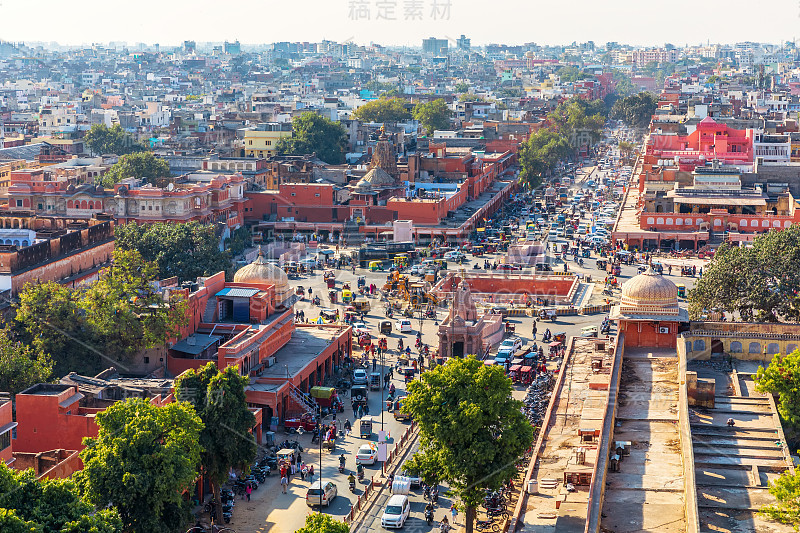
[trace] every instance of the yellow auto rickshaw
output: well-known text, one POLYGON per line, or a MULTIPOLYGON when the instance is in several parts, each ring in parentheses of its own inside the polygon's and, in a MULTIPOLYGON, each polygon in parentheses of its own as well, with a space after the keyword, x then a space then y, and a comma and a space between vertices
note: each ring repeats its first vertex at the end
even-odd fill
POLYGON ((394 266, 399 267, 404 267, 404 268, 409 266, 409 259, 407 255, 397 255, 394 259, 394 266))
POLYGON ((349 289, 343 289, 342 292, 342 301, 345 303, 350 303, 353 299, 353 294, 351 290, 349 289))
POLYGON ((383 263, 380 261, 371 261, 369 264, 369 270, 373 272, 378 271, 382 271, 384 270, 383 263))
POLYGON ((677 284, 676 283, 677 289, 677 293, 678 297, 685 298, 686 296, 686 288, 685 284, 681 283, 677 284))
POLYGON ((353 300, 352 304, 356 311, 365 313, 369 312, 371 307, 369 301, 365 298, 358 298, 353 300))

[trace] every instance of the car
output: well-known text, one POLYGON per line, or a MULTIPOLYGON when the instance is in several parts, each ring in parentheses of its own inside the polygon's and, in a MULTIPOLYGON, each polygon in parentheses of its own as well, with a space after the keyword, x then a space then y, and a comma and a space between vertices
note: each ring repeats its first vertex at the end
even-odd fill
POLYGON ((607 238, 595 235, 585 238, 585 242, 587 242, 593 245, 599 245, 604 244, 608 242, 607 238))
POLYGON ((535 263, 534 268, 535 272, 548 272, 552 271, 552 268, 550 264, 546 263, 535 263))
POLYGON ((424 273, 424 268, 421 264, 416 264, 412 266, 410 270, 410 274, 418 276, 422 276, 424 273))
POLYGON ((420 476, 416 473, 412 473, 406 469, 405 464, 404 464, 400 474, 407 479, 410 483, 412 487, 417 487, 421 486, 422 481, 420 476))
POLYGON ((338 494, 338 490, 335 484, 329 481, 324 483, 324 486, 321 486, 321 480, 317 479, 308 489, 306 495, 306 502, 308 506, 329 506, 332 500, 335 499, 338 494))
POLYGON ((355 458, 356 464, 374 465, 377 459, 377 447, 374 443, 370 443, 362 444, 359 448, 355 458))
POLYGON ((353 378, 352 382, 354 386, 360 385, 365 386, 368 384, 368 375, 366 370, 362 368, 356 368, 353 373, 353 378))
POLYGON ((495 360, 497 364, 505 364, 509 360, 513 359, 515 351, 508 347, 501 347, 495 356, 495 360))
POLYGON ((581 337, 597 337, 598 335, 598 330, 597 326, 586 326, 581 329, 581 337))
POLYGON ((401 319, 396 322, 396 329, 402 333, 409 333, 413 331, 411 321, 407 319, 401 319))
POLYGON ((465 257, 463 253, 459 251, 451 251, 444 254, 443 258, 447 260, 458 260, 465 257))
POLYGON ((501 264, 498 266, 498 270, 503 270, 512 271, 521 270, 521 267, 517 266, 518 265, 506 264, 501 264))
POLYGON ((523 340, 519 337, 514 337, 503 340, 499 348, 507 347, 511 348, 515 352, 520 349, 521 349, 523 345, 523 340))
POLYGON ((390 497, 384 510, 381 520, 382 527, 387 528, 402 528, 404 525, 410 513, 410 502, 407 495, 396 494, 390 497))

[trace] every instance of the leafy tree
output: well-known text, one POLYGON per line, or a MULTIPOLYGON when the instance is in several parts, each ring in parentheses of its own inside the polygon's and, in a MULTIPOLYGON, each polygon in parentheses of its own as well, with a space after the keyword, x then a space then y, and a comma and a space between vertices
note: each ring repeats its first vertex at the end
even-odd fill
POLYGON ((523 143, 519 151, 519 159, 521 167, 520 175, 521 181, 531 188, 536 188, 542 183, 544 176, 553 170, 559 162, 569 157, 574 152, 566 137, 547 128, 543 128, 531 135, 528 140, 523 143))
POLYGON ((196 469, 202 449, 198 439, 204 425, 190 404, 183 402, 170 403, 163 407, 158 407, 143 399, 128 399, 114 404, 95 417, 100 430, 97 437, 84 439, 85 449, 80 453, 85 469, 73 475, 88 500, 99 507, 114 505, 118 510, 126 531, 141 533, 160 533, 179 530, 190 518, 188 503, 183 500, 181 493, 190 489, 197 475, 196 469))
POLYGON ((588 134, 593 143, 601 137, 602 130, 605 124, 605 107, 602 100, 589 101, 578 97, 574 97, 560 104, 548 116, 548 120, 554 129, 569 139, 572 146, 577 148, 580 141, 584 138, 581 134, 588 134))
POLYGON ((634 153, 636 146, 632 143, 625 141, 621 141, 618 146, 620 151, 624 157, 628 159, 632 157, 634 153))
POLYGON ((584 79, 588 77, 588 75, 579 69, 573 66, 568 65, 561 68, 555 73, 560 79, 562 83, 569 83, 579 81, 584 79))
POLYGON ((228 367, 221 373, 213 362, 197 370, 189 370, 177 378, 175 385, 176 395, 180 400, 191 402, 204 424, 204 428, 200 434, 200 444, 203 448, 201 455, 202 468, 209 480, 218 505, 217 516, 222 516, 220 490, 232 467, 243 467, 254 459, 257 451, 254 437, 250 432, 255 424, 255 418, 248 408, 244 389, 249 383, 249 377, 239 375, 235 367, 228 367))
POLYGON ((163 278, 177 276, 181 281, 194 280, 199 276, 212 275, 220 271, 228 271, 232 269, 231 255, 230 251, 219 251, 219 239, 214 225, 194 221, 180 224, 170 223, 137 224, 132 223, 115 226, 116 249, 125 250, 137 250, 145 260, 156 263, 159 273, 163 278))
POLYGON ((455 92, 460 94, 468 92, 470 88, 470 84, 464 81, 457 82, 454 88, 455 92))
POLYGON ((53 361, 39 349, 11 339, 12 334, 7 327, 0 330, 0 390, 9 392, 14 395, 29 387, 38 383, 48 382, 53 372, 53 361))
POLYGON ((344 162, 344 154, 347 144, 347 132, 341 123, 332 121, 313 112, 305 112, 293 118, 293 136, 281 139, 277 148, 279 154, 296 154, 294 155, 316 153, 317 157, 330 164, 340 164, 344 162))
POLYGON ((751 247, 732 247, 726 244, 719 247, 711 263, 704 270, 694 289, 689 292, 689 309, 691 317, 700 317, 707 310, 716 309, 738 314, 742 321, 776 322, 782 320, 797 322, 800 318, 800 227, 792 226, 779 231, 771 231, 755 238, 751 247))
POLYGON ((759 366, 755 379, 758 391, 763 393, 778 394, 779 398, 778 410, 783 420, 796 427, 800 427, 800 350, 796 350, 786 355, 775 354, 767 368, 759 366))
POLYGON ((450 123, 451 111, 443 99, 438 99, 425 103, 420 102, 416 105, 413 112, 414 119, 418 120, 425 129, 428 135, 432 135, 435 130, 444 130, 450 128, 450 123))
POLYGON ((770 483, 769 492, 778 502, 764 507, 759 512, 768 518, 782 523, 791 525, 795 531, 800 530, 800 472, 791 473, 787 471, 770 483))
POLYGON ((628 96, 634 92, 634 87, 630 77, 620 70, 613 70, 613 78, 616 83, 614 93, 620 97, 624 97, 628 96))
POLYGON ((488 100, 484 96, 471 93, 464 93, 459 96, 459 101, 464 102, 485 102, 488 100))
POLYGON ((152 152, 141 152, 123 155, 119 159, 100 179, 101 185, 106 188, 111 188, 120 181, 126 178, 140 178, 147 182, 153 183, 158 178, 168 177, 170 174, 169 166, 166 161, 157 157, 152 152))
POLYGON ((307 514, 304 527, 299 529, 294 533, 349 533, 349 527, 345 522, 337 520, 328 514, 318 513, 307 514))
POLYGON ((154 291, 153 281, 158 278, 156 265, 143 260, 137 251, 117 250, 113 265, 101 271, 98 281, 87 288, 72 289, 53 282, 35 285, 28 283, 20 294, 16 308, 15 329, 23 341, 44 353, 53 354, 57 376, 72 371, 94 374, 101 370, 101 364, 122 364, 139 350, 152 348, 161 345, 174 335, 185 322, 186 301, 176 298, 166 304, 160 294, 154 291))
POLYGON ((94 124, 84 137, 84 141, 93 154, 111 154, 122 155, 142 151, 146 148, 139 143, 136 143, 128 133, 124 131, 120 125, 116 124, 110 127, 100 124, 94 124))
POLYGON ((447 481, 466 509, 466 532, 471 533, 476 508, 483 500, 485 488, 496 489, 516 475, 515 462, 533 442, 533 429, 521 411, 521 402, 513 399, 511 382, 499 367, 487 367, 473 357, 452 360, 424 374, 408 385, 408 396, 403 407, 419 423, 420 439, 420 451, 407 463, 411 471, 419 472, 424 478, 447 481))
POLYGON ((252 235, 250 231, 247 227, 242 226, 232 232, 230 238, 226 239, 225 243, 231 256, 235 257, 243 253, 248 246, 251 246, 252 240, 252 235))
POLYGON ((116 510, 112 509, 95 510, 92 505, 82 500, 74 481, 67 479, 45 480, 37 480, 33 470, 17 471, 0 462, 0 531, 15 533, 116 533, 122 530, 122 523, 116 510))
POLYGON ((657 95, 644 91, 616 101, 611 109, 610 118, 617 120, 622 120, 631 127, 643 128, 648 125, 657 107, 658 100, 657 95))
POLYGON ((404 121, 411 118, 411 114, 405 106, 406 101, 401 98, 382 98, 374 100, 363 105, 354 111, 353 115, 358 119, 365 122, 391 123, 404 121))

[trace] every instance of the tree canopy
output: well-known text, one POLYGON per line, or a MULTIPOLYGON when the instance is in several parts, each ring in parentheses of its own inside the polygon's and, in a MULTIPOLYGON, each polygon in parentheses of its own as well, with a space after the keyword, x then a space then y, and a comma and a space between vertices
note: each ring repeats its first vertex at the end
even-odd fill
POLYGON ((154 290, 153 281, 158 279, 157 268, 154 264, 143 260, 137 251, 116 250, 113 265, 101 271, 98 281, 87 287, 74 289, 52 282, 40 284, 27 284, 18 297, 14 327, 22 341, 54 358, 56 374, 63 375, 70 371, 93 374, 113 364, 124 369, 125 363, 139 350, 160 346, 173 336, 186 321, 186 302, 176 296, 168 303, 163 301, 162 295, 154 290))
POLYGON ((119 124, 115 124, 109 128, 102 124, 94 124, 84 137, 84 142, 90 149, 92 153, 97 155, 108 154, 122 155, 145 150, 143 145, 134 141, 131 135, 124 131, 119 124))
POLYGON ((87 499, 98 507, 113 505, 119 512, 126 531, 141 533, 159 533, 177 531, 190 519, 189 503, 184 501, 181 492, 191 489, 196 476, 201 450, 199 439, 203 424, 191 405, 185 402, 176 402, 159 407, 144 399, 129 399, 115 403, 96 416, 99 432, 97 437, 84 439, 85 449, 80 453, 85 468, 75 474, 76 481, 87 499))
POLYGON ((800 350, 796 350, 791 353, 784 355, 778 354, 774 355, 770 363, 766 368, 759 366, 755 379, 756 386, 759 392, 779 395, 778 410, 783 420, 796 428, 800 428, 800 350))
POLYGON ((649 124, 652 116, 655 112, 658 100, 657 96, 651 93, 645 91, 631 95, 616 101, 613 106, 610 113, 610 118, 617 120, 621 120, 631 127, 644 128, 649 124))
POLYGON ((787 471, 770 483, 769 489, 769 493, 776 499, 776 503, 765 506, 760 511, 761 514, 773 520, 786 524, 791 525, 795 531, 800 530, 800 472, 791 473, 787 471))
POLYGON ((461 82, 456 83, 454 87, 455 92, 461 94, 459 93, 464 93, 468 92, 470 88, 470 84, 468 82, 464 81, 459 81, 461 82))
POLYGON ((169 177, 170 173, 169 166, 165 160, 157 157, 152 152, 139 152, 122 155, 119 159, 100 179, 101 185, 105 188, 113 188, 114 185, 125 178, 139 178, 148 183, 152 183, 159 178, 169 177))
POLYGON ((533 429, 521 411, 522 403, 511 398, 512 384, 500 367, 488 367, 473 357, 461 359, 450 359, 447 363, 422 374, 408 385, 408 396, 402 408, 412 415, 419 426, 420 436, 419 451, 406 463, 411 471, 419 472, 425 479, 446 481, 466 508, 467 533, 471 533, 475 509, 483 499, 486 488, 496 489, 516 475, 515 462, 533 442, 533 429))
POLYGON ((718 248, 712 261, 704 270, 694 289, 689 292, 689 313, 694 318, 698 318, 708 310, 721 310, 737 314, 742 321, 776 322, 780 320, 794 322, 800 321, 800 227, 792 226, 779 231, 770 231, 755 238, 751 247, 733 247, 725 243, 718 248))
POLYGON ((312 513, 306 516, 305 525, 294 533, 349 533, 349 526, 345 522, 338 520, 327 514, 321 513, 312 513))
POLYGON ((388 98, 383 97, 369 102, 357 108, 353 114, 355 118, 365 122, 390 123, 405 121, 411 118, 411 114, 405 106, 406 102, 404 99, 396 97, 388 98))
MULTIPOLYGON (((221 503, 220 492, 221 485, 227 480, 232 467, 244 467, 255 459, 257 449, 254 436, 250 432, 255 424, 255 417, 248 408, 244 389, 249 383, 249 378, 240 375, 235 367, 228 367, 220 373, 214 362, 210 362, 202 368, 185 372, 175 382, 176 397, 180 400, 190 402, 204 424, 199 441, 202 448, 201 459, 202 468, 211 483, 216 501, 221 503)), ((222 510, 220 506, 217 510, 217 516, 221 516, 222 510)))
POLYGON ((281 139, 277 148, 278 153, 299 155, 315 153, 318 158, 330 164, 340 164, 344 162, 347 143, 347 132, 341 123, 332 121, 313 112, 305 112, 293 118, 292 124, 293 128, 292 136, 281 139))
POLYGON ((605 121, 605 105, 602 100, 587 100, 576 96, 564 102, 561 102, 547 117, 553 129, 566 137, 573 148, 577 148, 584 142, 596 142, 601 136, 605 121))
POLYGON ((437 99, 426 103, 421 102, 416 105, 413 112, 414 119, 418 120, 426 131, 428 135, 432 135, 436 130, 445 130, 450 128, 450 123, 451 111, 443 99, 437 99))
POLYGON ((122 530, 122 524, 118 512, 113 509, 96 510, 88 503, 81 498, 74 482, 68 479, 49 479, 37 480, 34 471, 30 469, 23 471, 14 470, 0 461, 0 531, 7 533, 116 533, 122 530))
POLYGON ((14 395, 29 387, 38 383, 48 382, 53 373, 53 361, 39 349, 12 339, 12 332, 7 328, 2 328, 0 332, 0 390, 8 392, 14 395))
POLYGON ((588 75, 578 68, 573 66, 568 65, 560 68, 555 74, 559 77, 562 83, 569 83, 579 81, 584 79, 588 77, 588 75))
POLYGON ((156 264, 161 278, 176 276, 182 281, 193 280, 200 276, 209 276, 221 271, 228 271, 232 269, 231 254, 227 251, 220 251, 219 246, 220 241, 214 225, 194 221, 186 223, 120 224, 115 227, 116 248, 122 250, 137 250, 145 260, 156 264))
POLYGON ((521 181, 531 188, 538 187, 543 181, 544 176, 555 168, 560 161, 569 157, 574 152, 566 137, 556 132, 546 128, 542 128, 529 137, 521 146, 519 152, 519 159, 521 168, 520 173, 521 181))

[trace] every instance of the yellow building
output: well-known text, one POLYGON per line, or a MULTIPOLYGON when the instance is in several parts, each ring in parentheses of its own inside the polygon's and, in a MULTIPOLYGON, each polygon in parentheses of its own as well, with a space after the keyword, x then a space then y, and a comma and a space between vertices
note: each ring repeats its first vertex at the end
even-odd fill
POLYGON ((242 156, 256 158, 276 156, 276 150, 280 140, 287 137, 291 137, 292 131, 290 123, 260 123, 254 128, 245 130, 243 140, 242 156))

